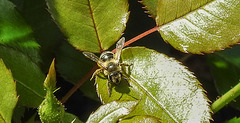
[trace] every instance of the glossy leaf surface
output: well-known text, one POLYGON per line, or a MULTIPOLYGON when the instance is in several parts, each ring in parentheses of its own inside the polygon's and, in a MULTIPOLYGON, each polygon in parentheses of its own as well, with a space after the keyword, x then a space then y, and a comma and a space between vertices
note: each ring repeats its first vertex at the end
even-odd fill
POLYGON ((107 104, 103 105, 96 111, 92 114, 90 116, 88 120, 87 119, 87 123, 111 123, 116 122, 121 118, 124 116, 128 115, 134 108, 138 103, 138 101, 114 101, 107 104))
POLYGON ((16 83, 15 83, 11 74, 10 70, 7 69, 2 60, 1 58, 0 60, 0 122, 3 123, 11 123, 12 115, 13 115, 13 111, 16 105, 18 100, 17 96, 16 87, 16 83))
POLYGON ((185 53, 189 52, 198 54, 205 53, 210 53, 214 51, 218 51, 226 48, 232 45, 237 44, 240 40, 240 6, 240 0, 214 0, 210 2, 210 0, 193 1, 183 0, 185 1, 180 0, 172 1, 164 0, 160 0, 158 3, 156 22, 159 27, 160 25, 159 31, 161 35, 165 41, 170 43, 173 47, 185 53))
MULTIPOLYGON (((227 50, 208 55, 208 62, 213 76, 214 78, 216 88, 217 86, 217 91, 222 95, 226 93, 228 91, 233 87, 238 84, 238 83, 240 79, 240 46, 235 46, 231 49, 227 49, 227 50)), ((240 101, 239 103, 240 97, 238 97, 235 102, 234 100, 231 104, 237 108, 240 109, 240 101)))
POLYGON ((155 117, 147 116, 143 116, 145 115, 141 116, 136 116, 130 119, 126 119, 119 122, 120 123, 161 123, 161 120, 155 117))
POLYGON ((38 53, 38 45, 33 37, 31 28, 27 25, 23 18, 15 9, 13 4, 7 0, 0 0, 0 36, 0 56, 3 60, 8 68, 11 69, 13 76, 16 81, 17 85, 17 91, 20 96, 19 100, 19 104, 22 105, 32 107, 37 107, 41 102, 44 96, 44 92, 42 82, 44 81, 45 75, 41 71, 39 66, 39 62, 41 61, 40 57, 38 53))
POLYGON ((160 118, 164 122, 191 122, 195 121, 200 122, 209 122, 210 116, 210 110, 208 105, 208 100, 205 96, 198 80, 183 66, 175 60, 157 52, 146 48, 140 47, 136 47, 132 48, 127 48, 122 51, 121 59, 123 63, 131 64, 129 67, 124 68, 125 73, 130 79, 128 82, 130 86, 128 85, 126 80, 122 79, 120 85, 110 84, 110 88, 112 92, 110 98, 107 89, 107 81, 106 77, 100 75, 96 78, 97 86, 97 91, 103 103, 107 103, 116 100, 140 100, 139 104, 133 112, 128 116, 141 115, 148 115, 160 118))
POLYGON ((82 1, 74 0, 47 0, 50 11, 54 19, 55 19, 70 43, 75 47, 83 51, 100 52, 107 49, 115 43, 121 36, 121 34, 125 28, 128 17, 128 5, 127 0, 80 0, 82 1))

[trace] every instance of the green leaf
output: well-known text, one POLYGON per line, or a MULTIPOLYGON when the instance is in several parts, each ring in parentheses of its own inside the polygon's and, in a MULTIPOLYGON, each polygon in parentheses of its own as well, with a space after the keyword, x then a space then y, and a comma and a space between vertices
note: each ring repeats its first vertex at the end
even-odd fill
POLYGON ((36 122, 35 119, 37 115, 37 113, 35 113, 24 123, 35 123, 36 122))
POLYGON ((122 33, 125 28, 129 13, 128 12, 128 4, 127 0, 80 0, 82 1, 76 0, 47 0, 48 5, 51 13, 53 17, 61 28, 66 37, 68 37, 68 41, 76 48, 84 51, 99 52, 107 49, 111 46, 120 38, 122 33))
POLYGON ((1 10, 0 17, 0 58, 2 58, 9 69, 11 69, 13 76, 17 83, 17 91, 20 96, 19 100, 19 104, 30 107, 37 107, 42 101, 44 96, 44 92, 42 82, 44 81, 45 75, 41 71, 39 67, 39 62, 41 61, 40 57, 38 53, 39 49, 38 50, 38 45, 32 35, 33 32, 29 26, 21 16, 15 9, 15 7, 12 3, 7 0, 0 0, 0 12, 1 10))
POLYGON ((12 3, 7 0, 0 0, 0 12, 1 10, 0 17, 0 44, 2 44, 7 45, 19 50, 19 51, 23 52, 28 55, 35 61, 39 62, 40 60, 38 56, 38 50, 35 50, 40 46, 36 42, 32 34, 33 32, 31 28, 27 25, 25 21, 21 16, 15 9, 15 7, 12 3))
POLYGON ((55 64, 55 60, 53 60, 49 69, 48 75, 47 76, 44 82, 44 87, 48 90, 53 92, 55 90, 56 84, 56 77, 55 64))
POLYGON ((63 123, 84 123, 78 119, 78 117, 72 114, 65 112, 64 114, 63 123))
POLYGON ((152 15, 152 16, 154 19, 157 15, 157 6, 158 0, 141 0, 140 3, 141 3, 146 6, 144 8, 148 10, 148 13, 152 15))
POLYGON ((15 123, 22 123, 21 120, 24 116, 25 112, 26 114, 25 110, 26 112, 26 107, 18 105, 17 105, 14 110, 13 117, 12 118, 12 122, 15 123))
POLYGON ((14 78, 17 82, 17 91, 20 96, 19 100, 19 104, 26 106, 32 107, 36 107, 40 104, 43 99, 44 95, 44 89, 42 83, 44 80, 44 76, 45 76, 41 71, 37 64, 29 58, 29 57, 22 53, 9 47, 3 46, 0 45, 0 58, 3 58, 4 62, 5 62, 7 67, 11 69, 14 78))
POLYGON ((59 123, 63 122, 64 113, 65 113, 63 105, 57 99, 54 95, 54 91, 56 83, 56 74, 54 64, 54 59, 49 69, 49 73, 48 73, 47 77, 44 82, 44 85, 47 91, 47 96, 46 94, 45 98, 39 107, 39 115, 42 122, 47 123, 59 123))
POLYGON ((1 58, 0 61, 0 122, 3 123, 11 123, 11 121, 14 109, 17 103, 18 99, 16 89, 16 83, 14 81, 10 71, 7 69, 2 60, 1 58))
MULTIPOLYGON (((208 61, 212 75, 213 75, 215 84, 216 87, 218 92, 222 95, 226 93, 228 91, 233 87, 238 84, 238 83, 240 79, 240 53, 239 55, 240 50, 240 46, 236 46, 231 49, 227 49, 227 50, 208 55, 208 61)), ((240 98, 239 96, 236 100, 231 103, 231 105, 239 109, 240 109, 240 98)))
POLYGON ((174 1, 164 0, 160 0, 158 3, 156 22, 159 27, 159 31, 161 35, 165 41, 170 43, 176 49, 186 53, 188 52, 192 53, 201 54, 202 52, 206 53, 210 53, 214 51, 218 51, 226 48, 239 42, 240 40, 240 6, 239 0, 213 0, 212 2, 208 2, 211 0, 199 1, 192 1, 182 0, 174 1))
POLYGON ((239 123, 240 122, 240 118, 236 118, 236 117, 232 119, 224 123, 239 123))
POLYGON ((138 103, 138 101, 113 101, 113 102, 103 105, 96 111, 92 114, 90 116, 87 121, 87 123, 111 123, 116 122, 121 118, 129 114, 135 107, 138 103))
POLYGON ((18 1, 20 0, 12 0, 16 5, 18 9, 24 18, 35 32, 33 34, 37 41, 41 47, 40 52, 42 59, 41 69, 45 71, 47 74, 48 68, 49 66, 52 61, 53 57, 55 57, 55 53, 58 48, 59 48, 59 44, 65 39, 63 35, 60 31, 58 27, 54 22, 50 14, 47 10, 46 7, 47 9, 46 1, 44 0, 21 0, 21 2, 18 1))
POLYGON ((106 77, 96 77, 97 87, 97 91, 103 103, 107 103, 116 100, 140 100, 139 104, 133 112, 128 116, 142 115, 146 115, 153 116, 159 118, 164 122, 209 122, 210 116, 210 110, 207 98, 203 92, 204 91, 201 87, 199 81, 183 66, 175 60, 157 52, 146 48, 140 47, 136 47, 132 48, 127 48, 122 51, 121 59, 123 63, 132 65, 124 69, 125 73, 130 79, 128 82, 130 86, 128 85, 126 80, 122 78, 122 82, 118 85, 111 84, 109 88, 113 91, 110 98, 107 89, 107 81, 106 77))
POLYGON ((161 123, 161 120, 158 118, 150 116, 143 115, 141 116, 134 116, 134 117, 130 119, 126 119, 119 122, 120 123, 161 123))
POLYGON ((72 114, 65 112, 64 107, 57 99, 54 95, 53 93, 57 90, 55 90, 56 82, 56 77, 55 64, 55 60, 53 60, 51 65, 49 69, 49 73, 48 73, 47 77, 44 82, 44 85, 47 91, 47 95, 46 95, 44 100, 40 106, 39 107, 39 115, 42 122, 47 123, 81 123, 83 122, 79 120, 78 117, 72 114))

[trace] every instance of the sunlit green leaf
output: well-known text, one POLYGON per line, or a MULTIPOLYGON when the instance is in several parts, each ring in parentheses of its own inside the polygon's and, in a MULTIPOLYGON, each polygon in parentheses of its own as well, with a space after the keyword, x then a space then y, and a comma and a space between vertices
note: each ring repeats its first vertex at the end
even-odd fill
POLYGON ((7 69, 2 60, 1 58, 0 61, 0 122, 3 123, 11 123, 11 121, 14 109, 16 105, 18 100, 17 96, 16 87, 16 83, 15 83, 11 74, 10 70, 7 69))
POLYGON ((111 123, 116 122, 121 118, 124 116, 128 115, 134 108, 138 103, 138 101, 113 101, 113 102, 103 105, 96 111, 92 114, 90 116, 88 120, 87 119, 87 123, 111 123))
POLYGON ((45 77, 40 68, 39 67, 39 62, 41 61, 40 57, 38 53, 39 49, 38 50, 38 45, 32 35, 33 31, 31 29, 26 23, 15 8, 13 4, 7 0, 0 0, 0 12, 1 10, 0 17, 0 56, 4 61, 6 65, 13 72, 13 76, 17 83, 17 91, 20 96, 19 100, 19 104, 31 107, 37 107, 41 102, 44 96, 44 92, 42 83, 45 77))
POLYGON ((175 1, 163 0, 159 0, 158 5, 156 23, 160 26, 159 31, 164 40, 169 43, 174 47, 179 50, 186 53, 189 52, 198 54, 205 53, 209 53, 227 48, 228 47, 235 44, 240 41, 240 0, 201 0, 197 1, 179 0, 175 1))
POLYGON ((103 103, 107 103, 116 100, 140 100, 139 104, 133 112, 128 116, 141 115, 148 115, 160 118, 164 122, 209 122, 210 116, 210 110, 207 98, 203 92, 204 91, 201 87, 199 82, 192 73, 188 71, 185 67, 175 60, 157 52, 146 48, 140 47, 136 47, 132 48, 127 48, 122 51, 121 59, 123 63, 131 64, 124 69, 126 74, 130 77, 128 82, 130 86, 128 85, 126 80, 122 79, 120 85, 110 84, 110 88, 112 93, 110 98, 107 89, 107 81, 106 77, 101 76, 96 78, 97 86, 97 91, 103 103))
POLYGON ((128 17, 128 4, 127 0, 80 0, 82 1, 76 0, 47 0, 50 11, 53 17, 61 28, 63 32, 67 37, 69 42, 78 49, 85 51, 97 52, 101 52, 101 50, 106 50, 112 45, 120 38, 122 33, 125 28, 128 17))
POLYGON ((118 123, 161 123, 161 120, 159 118, 148 116, 142 115, 144 116, 135 116, 132 118, 123 120, 118 123))
POLYGON ((139 1, 144 5, 145 5, 145 8, 150 12, 147 12, 153 16, 151 17, 155 18, 157 15, 157 6, 158 0, 143 0, 139 1))
MULTIPOLYGON (((226 93, 228 91, 233 87, 238 84, 238 83, 240 79, 240 46, 236 46, 231 49, 227 49, 227 50, 212 54, 209 54, 208 57, 208 61, 213 77, 214 77, 215 85, 217 88, 218 92, 222 95, 226 93)), ((237 101, 232 102, 231 104, 237 108, 240 109, 240 97, 239 97, 235 100, 237 101)))

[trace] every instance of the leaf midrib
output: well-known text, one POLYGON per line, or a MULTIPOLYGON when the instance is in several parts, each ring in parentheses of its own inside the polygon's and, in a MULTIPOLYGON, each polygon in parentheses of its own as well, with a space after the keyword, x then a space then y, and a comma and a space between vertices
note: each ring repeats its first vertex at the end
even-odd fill
MULTIPOLYGON (((0 46, 2 46, 8 49, 9 47, 12 51, 13 50, 25 56, 27 56, 25 57, 29 59, 27 60, 30 60, 34 65, 38 66, 38 64, 37 63, 32 60, 34 59, 32 59, 27 55, 25 54, 21 51, 12 47, 0 44, 0 46)), ((31 91, 29 92, 32 92, 41 98, 43 99, 45 98, 40 95, 40 94, 33 90, 28 86, 22 83, 25 83, 19 80, 14 77, 14 80, 18 82, 23 86, 27 88, 29 90, 31 91)))
POLYGON ((170 114, 170 110, 169 112, 167 109, 161 102, 157 101, 157 100, 151 93, 150 94, 146 88, 139 84, 138 83, 136 79, 135 80, 133 76, 130 76, 130 79, 133 83, 134 84, 138 87, 139 87, 142 92, 151 99, 154 101, 152 102, 155 102, 159 107, 165 111, 165 113, 167 113, 172 119, 173 120, 177 123, 178 123, 178 121, 174 116, 171 112, 170 114))
POLYGON ((92 19, 93 25, 93 27, 95 31, 97 39, 101 53, 103 51, 100 40, 97 28, 95 20, 93 13, 93 12, 90 0, 88 0, 88 4, 90 13, 92 19))

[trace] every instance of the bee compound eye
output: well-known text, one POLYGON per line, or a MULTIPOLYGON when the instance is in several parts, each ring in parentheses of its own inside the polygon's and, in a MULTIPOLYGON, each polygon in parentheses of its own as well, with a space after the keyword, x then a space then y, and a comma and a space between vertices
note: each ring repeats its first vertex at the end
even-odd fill
POLYGON ((107 51, 103 52, 100 56, 100 58, 103 62, 113 59, 113 53, 109 51, 107 51))

